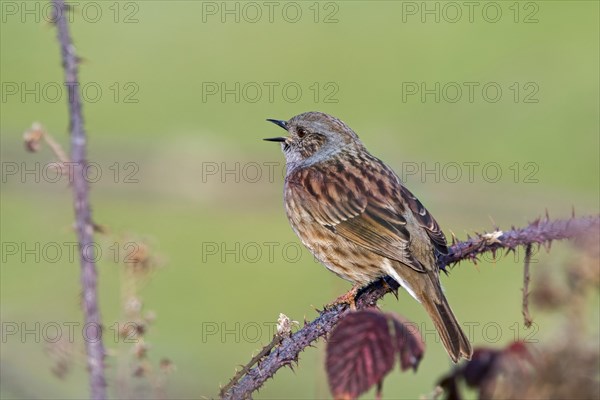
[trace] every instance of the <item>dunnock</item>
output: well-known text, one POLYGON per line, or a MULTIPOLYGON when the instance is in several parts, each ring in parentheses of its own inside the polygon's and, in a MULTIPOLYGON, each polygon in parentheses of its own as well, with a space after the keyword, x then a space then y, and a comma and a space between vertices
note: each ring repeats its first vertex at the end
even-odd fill
POLYGON ((462 357, 469 360, 473 352, 469 341, 459 325, 445 297, 440 284, 436 252, 447 253, 446 239, 438 224, 416 197, 405 187, 393 170, 368 152, 354 131, 338 118, 319 112, 306 112, 286 121, 268 119, 288 132, 288 136, 264 139, 280 143, 286 159, 286 173, 284 191, 286 213, 293 229, 307 248, 331 271, 354 284, 352 296, 362 287, 386 275, 394 279, 418 301, 422 304, 430 316, 451 359, 456 362, 462 357))

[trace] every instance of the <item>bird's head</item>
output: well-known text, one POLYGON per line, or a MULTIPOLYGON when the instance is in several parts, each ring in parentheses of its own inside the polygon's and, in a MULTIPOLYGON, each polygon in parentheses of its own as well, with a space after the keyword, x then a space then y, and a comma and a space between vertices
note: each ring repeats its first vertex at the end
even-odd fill
POLYGON ((354 131, 339 119, 321 112, 307 112, 293 117, 288 121, 272 119, 267 120, 286 130, 288 134, 287 136, 263 139, 269 141, 280 142, 287 164, 312 164, 326 159, 351 146, 360 145, 358 137, 354 131))

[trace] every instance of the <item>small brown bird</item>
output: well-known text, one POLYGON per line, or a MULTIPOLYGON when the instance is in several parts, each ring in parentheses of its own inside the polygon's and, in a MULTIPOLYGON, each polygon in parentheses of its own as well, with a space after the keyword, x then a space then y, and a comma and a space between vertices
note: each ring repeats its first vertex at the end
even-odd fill
POLYGON ((424 306, 434 323, 444 346, 453 361, 457 362, 462 357, 469 360, 473 352, 469 341, 459 325, 443 293, 440 283, 436 252, 447 253, 446 239, 438 224, 414 195, 405 188, 393 170, 368 152, 354 131, 338 118, 319 112, 306 112, 287 121, 268 119, 288 132, 288 136, 265 139, 269 141, 280 142, 286 159, 286 171, 284 194, 286 212, 292 227, 303 243, 327 268, 339 276, 353 283, 352 300, 359 289, 384 276, 390 276, 424 306))

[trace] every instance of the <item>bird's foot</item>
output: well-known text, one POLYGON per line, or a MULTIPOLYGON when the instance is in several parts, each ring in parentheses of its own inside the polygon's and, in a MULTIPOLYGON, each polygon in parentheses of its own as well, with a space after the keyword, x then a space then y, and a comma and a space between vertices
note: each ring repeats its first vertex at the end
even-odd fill
POLYGON ((354 285, 351 290, 335 299, 334 301, 326 305, 324 309, 329 309, 341 304, 348 304, 353 312, 357 310, 355 300, 357 294, 361 287, 360 285, 354 285))
POLYGON ((383 286, 387 291, 392 293, 396 298, 398 301, 398 291, 399 285, 398 287, 397 283, 395 287, 390 284, 387 279, 394 279, 392 278, 384 278, 382 284, 383 286))

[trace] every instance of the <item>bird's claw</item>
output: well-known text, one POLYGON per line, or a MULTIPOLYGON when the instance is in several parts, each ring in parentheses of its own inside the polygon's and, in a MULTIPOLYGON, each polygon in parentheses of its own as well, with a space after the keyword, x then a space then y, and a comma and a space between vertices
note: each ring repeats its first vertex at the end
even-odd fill
POLYGON ((355 311, 357 310, 356 304, 355 299, 356 301, 356 296, 361 286, 354 285, 351 290, 335 299, 334 301, 326 305, 324 309, 330 309, 335 307, 341 304, 349 304, 350 310, 355 311))

